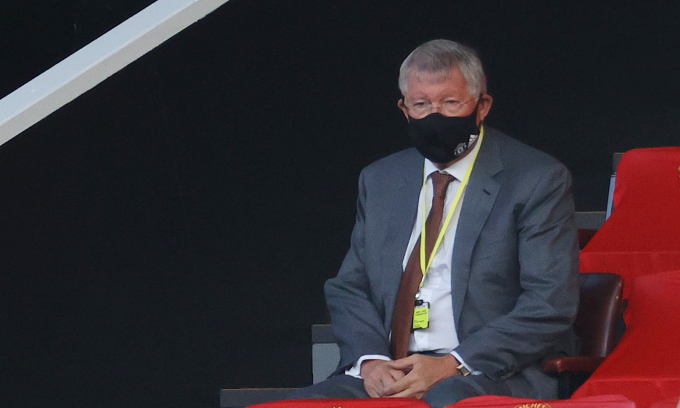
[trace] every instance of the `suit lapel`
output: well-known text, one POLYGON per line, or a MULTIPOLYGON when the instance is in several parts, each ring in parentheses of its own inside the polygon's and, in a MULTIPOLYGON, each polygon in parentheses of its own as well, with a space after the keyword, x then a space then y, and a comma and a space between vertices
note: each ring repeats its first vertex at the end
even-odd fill
POLYGON ((423 168, 423 157, 415 153, 398 169, 393 173, 396 178, 394 194, 388 198, 389 202, 383 207, 389 210, 388 221, 381 256, 384 271, 388 274, 387 279, 390 284, 388 293, 385 299, 385 305, 388 311, 386 323, 389 326, 394 305, 403 269, 402 263, 412 231, 418 208, 418 200, 422 186, 423 168))
POLYGON ((490 213, 500 188, 500 183, 493 177, 504 169, 500 157, 500 142, 493 137, 493 131, 489 128, 489 134, 484 139, 466 190, 457 229, 452 258, 452 294, 454 317, 457 326, 460 319, 461 312, 469 280, 472 254, 475 244, 490 213))

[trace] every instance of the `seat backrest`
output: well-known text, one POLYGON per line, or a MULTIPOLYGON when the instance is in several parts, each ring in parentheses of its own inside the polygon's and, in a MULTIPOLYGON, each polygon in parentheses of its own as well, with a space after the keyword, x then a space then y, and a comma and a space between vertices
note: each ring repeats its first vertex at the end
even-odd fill
POLYGON ((585 356, 606 357, 615 347, 619 338, 619 330, 623 308, 623 280, 620 275, 609 273, 581 273, 579 277, 580 291, 580 304, 574 326, 574 332, 582 339, 580 355, 585 356))
POLYGON ((680 241, 677 237, 677 233, 680 229, 680 219, 678 212, 680 201, 680 146, 634 149, 623 154, 617 169, 616 182, 614 193, 614 211, 580 253, 580 272, 615 272, 625 278, 624 299, 630 298, 632 285, 637 277, 680 268, 680 241))
MULTIPOLYGON (((627 152, 623 155, 617 169, 616 183, 613 197, 614 213, 625 206, 627 211, 631 211, 626 215, 635 215, 642 217, 649 215, 651 220, 672 222, 677 219, 676 206, 680 199, 680 183, 678 178, 680 170, 680 146, 634 149, 627 152)), ((679 224, 671 224, 675 227, 679 224)))

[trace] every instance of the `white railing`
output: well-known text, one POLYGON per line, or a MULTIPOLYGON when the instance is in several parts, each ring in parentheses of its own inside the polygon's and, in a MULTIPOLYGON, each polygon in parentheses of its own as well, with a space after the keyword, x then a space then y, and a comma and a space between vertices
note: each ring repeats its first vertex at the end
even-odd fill
POLYGON ((0 100, 0 146, 4 143, 66 104, 92 88, 146 53, 216 9, 229 0, 159 0, 152 4, 24 85, 0 100))

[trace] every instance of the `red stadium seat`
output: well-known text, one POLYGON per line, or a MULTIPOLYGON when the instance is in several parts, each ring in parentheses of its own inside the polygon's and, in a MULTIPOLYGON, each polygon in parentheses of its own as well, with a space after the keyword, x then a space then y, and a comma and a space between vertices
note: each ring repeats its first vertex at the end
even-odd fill
POLYGON ((366 398, 364 399, 310 399, 284 400, 252 405, 248 408, 430 408, 430 405, 421 400, 406 398, 366 398))
POLYGON ((680 397, 680 319, 677 314, 680 309, 680 270, 676 270, 639 277, 634 283, 627 311, 627 329, 616 348, 584 384, 572 396, 579 397, 606 394, 621 394, 635 402, 638 408, 648 408, 657 403, 680 397))
POLYGON ((609 272, 621 275, 624 280, 624 299, 629 298, 631 285, 635 278, 642 275, 671 270, 680 269, 680 239, 676 236, 680 228, 680 147, 663 147, 659 148, 632 149, 624 154, 617 168, 614 195, 614 209, 611 216, 594 235, 580 253, 581 272, 609 272))
POLYGON ((547 401, 531 399, 509 397, 497 396, 484 396, 469 398, 448 406, 444 408, 636 408, 635 403, 620 395, 600 395, 600 396, 547 401))

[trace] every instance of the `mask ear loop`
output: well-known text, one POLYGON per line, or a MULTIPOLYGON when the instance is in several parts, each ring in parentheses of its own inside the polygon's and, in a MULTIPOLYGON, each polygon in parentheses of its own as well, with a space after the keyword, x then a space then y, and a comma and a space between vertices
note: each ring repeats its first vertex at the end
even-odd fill
MULTIPOLYGON (((477 134, 475 135, 471 135, 471 136, 468 142, 467 149, 465 150, 467 150, 473 147, 475 143, 479 138, 479 134, 480 135, 482 131, 483 121, 480 121, 479 125, 477 126, 478 130, 477 134)), ((479 97, 477 103, 474 110, 471 114, 472 115, 476 117, 478 113, 478 109, 484 94, 480 92, 479 97)))
MULTIPOLYGON (((479 106, 482 100, 483 94, 484 93, 480 93, 478 99, 477 103, 476 103, 474 111, 470 114, 476 116, 478 112, 479 106)), ((480 128, 481 126, 481 121, 480 123, 480 128)))

